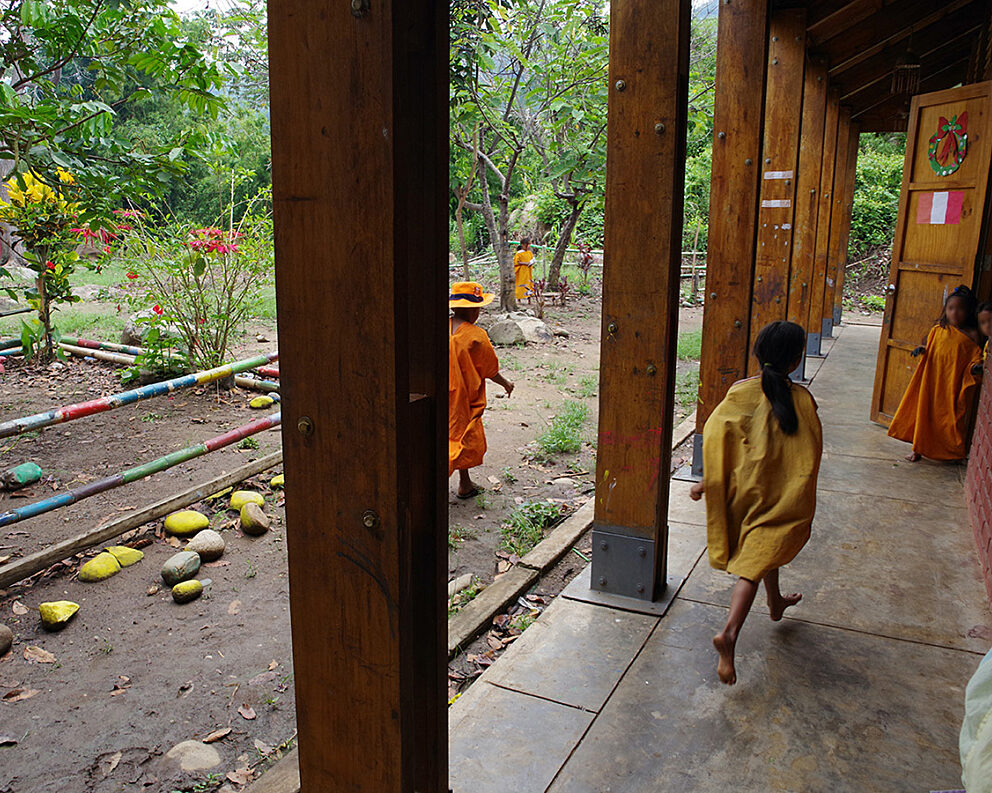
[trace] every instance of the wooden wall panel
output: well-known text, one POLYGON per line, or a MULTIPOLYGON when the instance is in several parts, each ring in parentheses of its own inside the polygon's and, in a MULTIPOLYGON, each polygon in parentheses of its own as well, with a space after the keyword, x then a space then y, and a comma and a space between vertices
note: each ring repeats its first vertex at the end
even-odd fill
POLYGON ((830 234, 830 226, 835 166, 836 162, 839 103, 836 93, 831 91, 828 96, 825 119, 822 168, 821 173, 814 266, 811 286, 807 353, 816 355, 820 354, 820 340, 823 332, 822 313, 826 283, 830 234))
POLYGON ((848 251, 849 247, 856 176, 860 130, 857 124, 852 122, 849 135, 848 144, 847 161, 843 194, 843 207, 841 217, 841 232, 839 244, 841 257, 838 264, 834 297, 833 316, 833 324, 837 326, 841 322, 843 311, 844 286, 847 266, 849 259, 848 251))
POLYGON ((841 108, 838 123, 833 191, 830 209, 831 214, 824 296, 821 308, 823 338, 832 336, 835 298, 837 293, 838 273, 846 258, 846 239, 844 231, 844 219, 847 208, 846 188, 849 162, 849 144, 852 128, 850 112, 845 108, 841 108))
POLYGON ((423 0, 353 4, 276 0, 269 4, 269 26, 277 294, 279 313, 287 524, 300 768, 303 791, 446 792, 445 627, 444 595, 446 503, 446 305, 447 209, 447 5, 423 0))

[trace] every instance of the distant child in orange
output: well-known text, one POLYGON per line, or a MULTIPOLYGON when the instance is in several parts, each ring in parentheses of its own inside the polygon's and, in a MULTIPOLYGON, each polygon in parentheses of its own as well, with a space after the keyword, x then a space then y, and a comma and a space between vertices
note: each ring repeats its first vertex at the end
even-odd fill
POLYGON ((522 237, 518 251, 514 254, 515 294, 517 300, 530 296, 533 292, 533 268, 532 263, 534 256, 530 249, 530 238, 522 237))
POLYGON ((990 347, 992 347, 992 302, 983 302, 978 307, 976 312, 979 329, 981 333, 985 338, 984 347, 984 363, 988 367, 990 347))
POLYGON ((480 284, 473 282, 460 282, 453 285, 449 299, 449 306, 452 310, 449 326, 449 477, 457 470, 459 474, 458 498, 467 499, 477 495, 482 489, 470 479, 470 469, 482 464, 487 447, 482 418, 487 404, 485 382, 488 378, 504 388, 509 397, 515 385, 500 374, 498 359, 486 331, 475 324, 482 308, 492 302, 494 294, 484 293, 480 284))
POLYGON ((914 463, 922 457, 940 461, 962 460, 966 457, 968 429, 981 375, 982 353, 976 313, 976 300, 969 287, 961 285, 946 298, 943 312, 938 322, 930 331, 925 344, 911 351, 914 358, 923 355, 889 427, 888 436, 912 443, 913 452, 905 458, 914 463))

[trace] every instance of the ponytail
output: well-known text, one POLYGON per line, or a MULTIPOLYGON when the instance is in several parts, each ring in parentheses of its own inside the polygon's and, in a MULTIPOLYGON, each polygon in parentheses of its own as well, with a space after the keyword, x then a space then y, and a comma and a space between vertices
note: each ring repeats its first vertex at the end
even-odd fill
POLYGON ((793 400, 792 385, 789 375, 791 369, 801 357, 805 343, 805 331, 797 324, 784 321, 774 321, 763 328, 758 335, 754 346, 753 353, 761 365, 761 381, 762 391, 771 404, 773 414, 785 434, 795 434, 798 429, 798 417, 793 400))

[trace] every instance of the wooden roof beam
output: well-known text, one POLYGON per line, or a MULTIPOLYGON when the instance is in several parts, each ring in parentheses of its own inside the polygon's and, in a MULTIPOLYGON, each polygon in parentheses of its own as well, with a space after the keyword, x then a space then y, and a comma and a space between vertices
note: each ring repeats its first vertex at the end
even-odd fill
POLYGON ((981 11, 976 17, 976 23, 985 17, 986 3, 976 0, 951 0, 941 7, 935 8, 933 0, 909 0, 895 8, 887 7, 857 26, 846 30, 825 42, 818 49, 830 62, 829 75, 831 80, 837 80, 840 75, 881 52, 887 47, 926 29, 940 22, 954 12, 970 6, 981 11))
MULTIPOLYGON (((810 24, 807 29, 807 41, 814 46, 835 36, 855 25, 867 19, 882 9, 886 5, 891 4, 894 0, 854 0, 843 5, 817 21, 810 24)), ((814 7, 822 4, 813 2, 809 4, 814 7)))
MULTIPOLYGON (((941 69, 922 78, 919 93, 927 93, 952 87, 966 78, 970 59, 970 53, 964 57, 948 64, 941 69)), ((861 107, 852 107, 852 120, 862 124, 863 131, 870 131, 863 128, 862 118, 873 111, 878 112, 878 108, 893 104, 899 110, 905 110, 908 106, 908 97, 888 94, 884 96, 876 95, 872 103, 861 107)))

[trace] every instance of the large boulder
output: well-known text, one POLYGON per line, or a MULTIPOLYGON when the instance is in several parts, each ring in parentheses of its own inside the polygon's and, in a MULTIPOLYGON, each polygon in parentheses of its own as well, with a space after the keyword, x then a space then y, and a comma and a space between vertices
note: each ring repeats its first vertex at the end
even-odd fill
MULTIPOLYGON (((143 345, 151 327, 150 319, 154 317, 153 309, 145 309, 129 316, 121 335, 121 343, 126 345, 139 346, 143 345)), ((182 342, 182 335, 178 326, 168 323, 161 322, 157 325, 160 330, 160 339, 169 339, 182 342)))
POLYGON ((554 334, 542 320, 523 312, 513 312, 497 317, 496 321, 489 329, 488 333, 493 344, 501 346, 507 346, 524 342, 539 344, 550 343, 554 338, 554 334))
POLYGON ((497 346, 510 346, 525 342, 523 331, 517 323, 506 319, 502 319, 492 324, 488 329, 488 334, 492 343, 497 346))
POLYGON ((522 237, 529 237, 533 243, 543 242, 551 232, 551 227, 539 219, 537 215, 539 207, 537 196, 528 196, 521 205, 510 213, 509 223, 510 235, 513 240, 518 240, 522 237))

